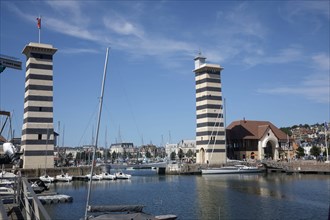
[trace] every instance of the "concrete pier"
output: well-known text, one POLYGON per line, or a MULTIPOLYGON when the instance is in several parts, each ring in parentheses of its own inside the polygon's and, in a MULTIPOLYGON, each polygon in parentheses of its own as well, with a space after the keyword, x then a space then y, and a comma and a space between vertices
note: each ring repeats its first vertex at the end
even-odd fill
POLYGON ((325 174, 330 175, 330 163, 322 162, 318 162, 314 160, 300 160, 296 161, 285 162, 281 161, 267 161, 263 162, 263 163, 267 170, 267 172, 284 172, 289 174, 292 173, 314 174, 325 174))

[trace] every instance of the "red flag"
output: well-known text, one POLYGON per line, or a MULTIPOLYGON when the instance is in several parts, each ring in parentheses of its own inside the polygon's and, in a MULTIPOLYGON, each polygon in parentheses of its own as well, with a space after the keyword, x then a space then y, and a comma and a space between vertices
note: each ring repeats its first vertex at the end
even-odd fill
POLYGON ((39 29, 41 29, 41 17, 37 18, 36 17, 37 23, 38 30, 39 29))

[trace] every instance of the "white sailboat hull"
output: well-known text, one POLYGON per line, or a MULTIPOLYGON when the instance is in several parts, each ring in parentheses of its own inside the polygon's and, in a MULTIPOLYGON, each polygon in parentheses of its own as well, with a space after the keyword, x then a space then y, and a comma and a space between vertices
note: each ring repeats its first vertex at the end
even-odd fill
POLYGON ((73 177, 67 174, 63 175, 65 174, 60 174, 62 175, 57 175, 56 178, 57 181, 64 182, 71 182, 73 178, 73 177))
POLYGON ((119 172, 115 174, 116 178, 119 179, 130 179, 131 177, 131 175, 130 174, 126 174, 121 172, 119 172))
POLYGON ((235 166, 228 166, 217 168, 213 168, 203 169, 201 170, 202 174, 202 175, 211 174, 232 174, 251 173, 260 173, 264 171, 264 170, 257 167, 250 167, 242 165, 237 165, 235 166))
POLYGON ((47 175, 42 175, 44 176, 40 176, 39 179, 43 181, 43 182, 50 183, 54 182, 55 178, 53 177, 51 177, 47 175))

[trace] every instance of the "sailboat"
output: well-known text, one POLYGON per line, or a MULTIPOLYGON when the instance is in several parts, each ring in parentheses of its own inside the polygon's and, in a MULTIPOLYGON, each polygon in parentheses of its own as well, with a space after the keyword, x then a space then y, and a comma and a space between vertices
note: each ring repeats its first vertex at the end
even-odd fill
MULTIPOLYGON (((211 167, 213 168, 208 167, 205 169, 201 169, 201 171, 202 175, 211 174, 232 174, 251 173, 259 173, 265 171, 262 169, 259 168, 261 167, 253 167, 240 164, 234 164, 236 165, 229 166, 229 165, 221 167, 211 167)), ((225 133, 224 131, 225 141, 226 163, 228 162, 227 155, 226 132, 225 113, 225 98, 224 101, 224 106, 223 111, 224 123, 225 133)), ((218 115, 218 117, 221 115, 221 113, 220 115, 221 110, 218 115)), ((212 153, 213 153, 214 147, 213 145, 212 153)), ((216 134, 217 137, 218 133, 218 131, 216 134)), ((215 124, 214 128, 216 126, 216 122, 215 124)), ((211 153, 211 157, 212 159, 212 155, 211 153)), ((219 124, 220 126, 220 121, 219 124)))
POLYGON ((63 172, 62 174, 60 174, 56 176, 56 180, 62 182, 71 182, 73 178, 73 176, 72 176, 67 173, 64 174, 63 172))
MULTIPOLYGON (((174 219, 178 218, 174 215, 170 215, 154 216, 144 213, 142 210, 144 206, 140 205, 128 205, 108 206, 110 205, 94 206, 90 205, 90 199, 92 190, 92 186, 93 178, 91 178, 89 182, 88 192, 87 196, 84 219, 116 219, 146 219, 144 220, 151 219, 160 219, 165 220, 174 219), (87 215, 90 212, 111 212, 106 214, 102 214, 96 217, 87 215)), ((108 57, 109 51, 108 47, 106 51, 106 56, 103 75, 101 90, 101 95, 99 101, 99 109, 97 121, 97 125, 95 143, 93 149, 92 164, 90 173, 93 177, 94 171, 96 150, 98 142, 98 137, 102 110, 104 89, 107 69, 108 57)))

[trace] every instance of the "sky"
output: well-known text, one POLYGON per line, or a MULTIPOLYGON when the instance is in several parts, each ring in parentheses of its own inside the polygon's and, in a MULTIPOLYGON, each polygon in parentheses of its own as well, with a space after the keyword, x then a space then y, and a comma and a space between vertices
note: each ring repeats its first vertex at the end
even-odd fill
MULTIPOLYGON (((51 44, 58 49, 53 58, 54 90, 54 129, 60 134, 59 145, 72 147, 92 144, 95 137, 98 107, 106 50, 110 46, 108 67, 98 145, 103 146, 118 142, 132 142, 137 146, 150 143, 160 146, 170 143, 177 143, 184 139, 195 139, 196 120, 195 101, 194 57, 200 52, 207 58, 206 63, 219 64, 225 69, 221 72, 223 97, 226 101, 226 125, 239 119, 271 121, 276 127, 285 127, 300 124, 322 123, 330 120, 329 36, 330 6, 329 1, 173 1, 87 1, 30 1, 0 0, 0 53, 19 58, 24 66, 27 58, 22 53, 23 48, 31 42, 38 42, 38 31, 36 18, 40 15, 42 19, 41 28, 41 43, 51 44)), ((0 109, 12 112, 12 124, 16 136, 20 136, 23 122, 25 68, 21 70, 7 69, 0 75, 0 109)))

